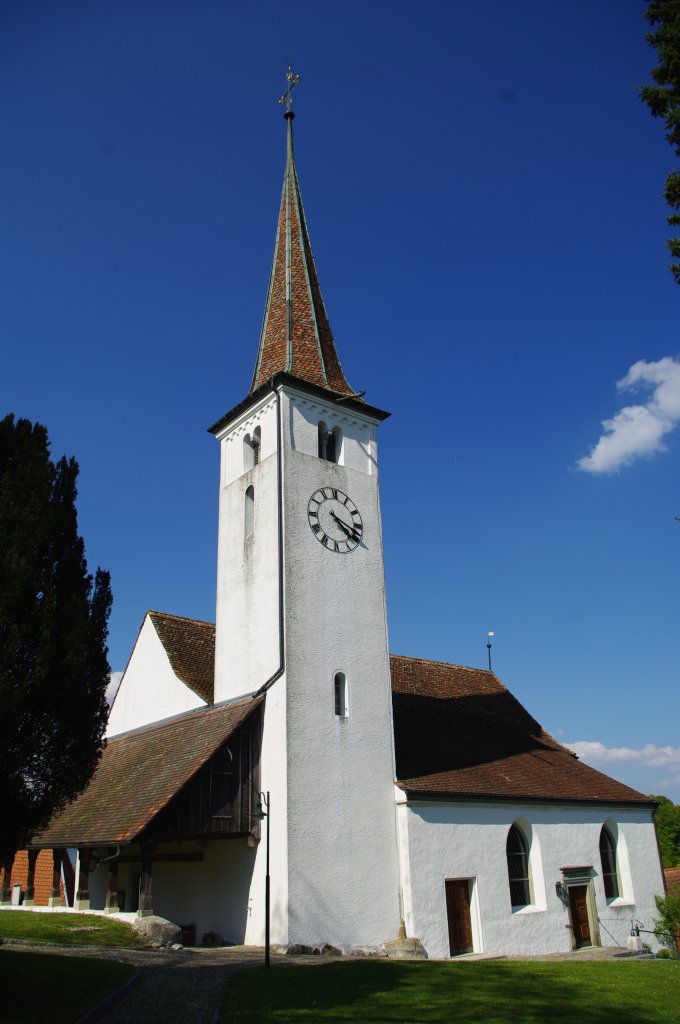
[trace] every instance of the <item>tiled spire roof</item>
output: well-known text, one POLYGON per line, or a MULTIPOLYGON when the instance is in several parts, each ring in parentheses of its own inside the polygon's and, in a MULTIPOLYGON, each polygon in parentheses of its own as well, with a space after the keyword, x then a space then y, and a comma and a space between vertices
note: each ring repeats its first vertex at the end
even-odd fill
POLYGON ((294 159, 292 125, 294 114, 290 110, 284 115, 287 121, 287 157, 273 262, 262 327, 258 356, 251 388, 251 393, 280 371, 343 395, 353 394, 340 365, 321 292, 304 213, 294 159))

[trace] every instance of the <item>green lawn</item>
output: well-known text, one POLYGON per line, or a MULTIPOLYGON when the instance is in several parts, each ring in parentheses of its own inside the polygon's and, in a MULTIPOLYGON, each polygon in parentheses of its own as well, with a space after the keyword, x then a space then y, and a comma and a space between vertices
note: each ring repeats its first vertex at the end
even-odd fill
POLYGON ((297 1024, 303 1022, 401 1024, 647 1024, 678 1024, 680 1020, 680 965, 677 961, 549 963, 484 962, 442 963, 350 962, 305 967, 285 967, 237 972, 226 986, 221 1024, 297 1024))
POLYGON ((103 999, 106 995, 120 987, 135 970, 129 966, 105 960, 86 960, 81 957, 60 956, 5 950, 0 950, 0 1018, 4 1024, 71 1024, 103 999))
POLYGON ((74 945, 90 945, 137 948, 144 944, 140 936, 128 925, 116 920, 94 915, 57 913, 36 913, 29 911, 19 911, 5 910, 0 912, 0 938, 18 938, 35 941, 46 941, 74 945))

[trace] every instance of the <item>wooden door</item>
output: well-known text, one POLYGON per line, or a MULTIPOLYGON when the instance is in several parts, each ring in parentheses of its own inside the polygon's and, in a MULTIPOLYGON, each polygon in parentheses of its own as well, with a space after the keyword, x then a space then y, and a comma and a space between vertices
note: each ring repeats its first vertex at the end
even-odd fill
POLYGON ((470 908, 470 887, 468 879, 446 880, 445 888, 450 950, 451 955, 473 952, 473 947, 470 908))
POLYGON ((587 885, 578 886, 570 886, 568 889, 574 940, 576 947, 592 945, 587 905, 587 885))

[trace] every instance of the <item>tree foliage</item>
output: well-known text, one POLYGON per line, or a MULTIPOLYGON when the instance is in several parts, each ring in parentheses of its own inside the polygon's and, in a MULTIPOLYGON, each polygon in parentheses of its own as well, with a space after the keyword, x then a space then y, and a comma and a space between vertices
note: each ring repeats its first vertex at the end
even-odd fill
POLYGON ((675 804, 665 796, 654 795, 653 799, 657 801, 659 805, 656 814, 656 823, 662 860, 664 868, 680 867, 680 806, 675 804))
MULTIPOLYGON (((649 108, 653 116, 664 119, 667 139, 680 158, 680 0, 649 0, 646 17, 654 29, 646 34, 646 40, 657 50, 659 65, 650 72, 655 85, 644 85, 639 88, 640 96, 649 108)), ((669 225, 680 226, 680 172, 673 170, 667 175, 664 194, 667 204, 674 211, 667 218, 669 225)), ((666 242, 674 260, 669 266, 676 282, 680 285, 680 238, 673 238, 666 242)))
POLYGON ((654 919, 654 932, 661 943, 670 950, 673 955, 677 956, 680 949, 680 885, 676 884, 670 887, 669 891, 663 896, 654 896, 655 902, 659 916, 654 919))
POLYGON ((105 690, 110 677, 106 644, 111 598, 109 574, 98 568, 94 578, 88 574, 83 541, 78 532, 76 506, 78 466, 74 458, 51 461, 47 431, 43 426, 10 415, 0 422, 0 717, 3 733, 0 749, 0 860, 4 862, 86 785, 100 757, 106 718, 105 690))

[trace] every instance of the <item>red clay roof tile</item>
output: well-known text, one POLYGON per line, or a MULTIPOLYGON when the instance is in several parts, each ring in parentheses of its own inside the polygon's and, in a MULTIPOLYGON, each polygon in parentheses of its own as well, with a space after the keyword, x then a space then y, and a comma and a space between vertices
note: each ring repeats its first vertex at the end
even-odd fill
POLYGON ((251 393, 279 372, 284 371, 295 377, 342 395, 352 395, 353 391, 345 378, 337 353, 323 299, 311 247, 293 154, 292 113, 287 118, 287 157, 272 267, 256 365, 251 388, 251 393))

